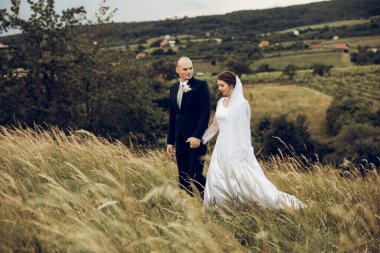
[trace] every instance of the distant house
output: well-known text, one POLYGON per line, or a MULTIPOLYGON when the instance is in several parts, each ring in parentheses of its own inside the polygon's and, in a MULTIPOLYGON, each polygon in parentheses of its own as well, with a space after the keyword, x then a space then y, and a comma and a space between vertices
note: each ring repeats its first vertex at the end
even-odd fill
POLYGON ((261 48, 264 47, 268 47, 270 43, 269 41, 262 41, 259 43, 259 47, 261 48))
POLYGON ((5 49, 10 47, 7 45, 3 45, 5 44, 0 43, 0 49, 5 49))
POLYGON ((147 56, 147 53, 143 52, 138 53, 135 57, 135 59, 139 59, 144 58, 147 56))
POLYGON ((339 36, 337 35, 336 34, 333 38, 333 40, 339 40, 339 36))
POLYGON ((349 44, 345 43, 339 43, 334 45, 334 49, 338 50, 342 50, 347 53, 349 50, 349 44))
POLYGON ((297 30, 294 30, 293 33, 294 36, 298 37, 300 34, 301 33, 297 30))
POLYGON ((174 47, 176 45, 176 41, 175 40, 171 40, 169 41, 168 42, 170 47, 174 47))

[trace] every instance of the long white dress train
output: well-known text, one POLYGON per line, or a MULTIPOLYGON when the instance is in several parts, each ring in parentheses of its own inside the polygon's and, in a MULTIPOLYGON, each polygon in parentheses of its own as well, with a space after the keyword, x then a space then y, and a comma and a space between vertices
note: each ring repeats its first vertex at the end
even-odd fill
MULTIPOLYGON (((204 207, 215 206, 223 206, 228 203, 236 201, 242 203, 249 201, 253 201, 264 207, 276 209, 287 207, 296 209, 306 207, 304 203, 295 197, 286 193, 280 191, 268 180, 255 157, 253 148, 251 144, 250 123, 250 107, 248 101, 240 98, 238 103, 236 100, 238 96, 236 94, 231 98, 230 106, 225 107, 223 103, 224 98, 220 99, 217 104, 214 121, 206 131, 202 138, 202 142, 206 143, 219 132, 211 158, 208 170, 203 203, 204 207), (232 99, 235 99, 235 103, 231 107, 232 99)), ((241 88, 240 96, 244 98, 241 88)))

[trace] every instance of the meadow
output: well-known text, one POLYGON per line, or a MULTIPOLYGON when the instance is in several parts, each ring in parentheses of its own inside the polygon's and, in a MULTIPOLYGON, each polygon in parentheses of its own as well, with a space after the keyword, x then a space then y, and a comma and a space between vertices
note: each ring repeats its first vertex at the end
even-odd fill
POLYGON ((295 30, 315 29, 320 29, 326 27, 326 26, 331 27, 351 26, 365 24, 370 23, 371 20, 369 19, 354 19, 350 20, 343 20, 330 22, 322 23, 314 25, 302 26, 292 28, 280 31, 277 33, 287 33, 292 32, 295 30))
POLYGON ((260 66, 264 64, 268 64, 271 68, 280 69, 284 69, 288 64, 293 64, 299 67, 309 67, 315 64, 319 64, 332 65, 339 67, 350 65, 353 65, 349 61, 345 61, 344 56, 341 52, 331 51, 333 50, 313 53, 309 50, 310 52, 301 53, 301 52, 293 55, 279 56, 274 56, 269 58, 265 58, 258 60, 254 62, 250 65, 251 69, 256 69, 260 66))
POLYGON ((308 118, 308 127, 312 135, 319 140, 326 138, 328 135, 326 127, 326 112, 332 100, 332 97, 312 89, 295 85, 262 84, 257 84, 253 85, 245 86, 245 96, 250 102, 253 121, 257 120, 267 115, 273 117, 277 117, 281 115, 286 115, 288 119, 295 121, 298 115, 303 114, 308 118))
POLYGON ((177 189, 175 160, 166 156, 163 149, 145 149, 99 138, 86 131, 81 130, 64 133, 56 128, 45 130, 40 129, 0 128, 0 252, 238 252, 380 252, 380 246, 380 178, 375 169, 366 179, 353 174, 343 178, 333 166, 310 163, 302 158, 276 156, 260 162, 266 174, 278 188, 303 200, 309 206, 302 210, 269 210, 251 203, 230 205, 223 208, 203 209, 200 198, 191 198, 177 189))

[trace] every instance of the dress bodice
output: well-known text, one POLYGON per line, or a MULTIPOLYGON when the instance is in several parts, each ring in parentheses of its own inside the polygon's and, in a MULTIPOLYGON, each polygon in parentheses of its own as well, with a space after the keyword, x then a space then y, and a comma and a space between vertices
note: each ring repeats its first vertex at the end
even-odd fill
POLYGON ((217 123, 219 127, 219 131, 223 131, 223 127, 226 121, 227 116, 228 114, 229 108, 223 105, 224 99, 223 100, 219 105, 216 111, 215 116, 217 123))

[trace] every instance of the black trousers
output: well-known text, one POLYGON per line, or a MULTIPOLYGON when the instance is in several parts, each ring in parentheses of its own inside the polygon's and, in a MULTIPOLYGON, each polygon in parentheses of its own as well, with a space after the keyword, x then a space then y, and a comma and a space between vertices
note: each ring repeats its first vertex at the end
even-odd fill
POLYGON ((204 157, 207 150, 207 146, 201 143, 200 147, 194 149, 190 148, 189 143, 186 143, 186 139, 182 138, 178 138, 176 145, 176 157, 179 175, 179 182, 180 188, 184 189, 189 194, 193 197, 193 192, 191 184, 192 181, 200 193, 203 200, 204 187, 205 187, 206 180, 202 173, 204 165, 204 157))

